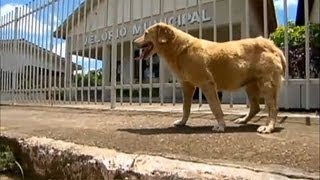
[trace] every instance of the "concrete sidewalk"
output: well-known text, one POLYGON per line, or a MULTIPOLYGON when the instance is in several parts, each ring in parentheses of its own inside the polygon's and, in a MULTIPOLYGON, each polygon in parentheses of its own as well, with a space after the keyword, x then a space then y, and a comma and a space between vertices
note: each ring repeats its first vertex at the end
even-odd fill
POLYGON ((209 164, 230 164, 258 168, 256 167, 266 168, 275 173, 281 173, 284 168, 293 168, 306 173, 319 174, 319 150, 320 146, 319 139, 319 120, 316 115, 306 114, 282 118, 282 124, 277 124, 276 132, 268 135, 256 134, 256 129, 260 124, 264 124, 265 119, 260 117, 255 118, 256 123, 245 125, 236 125, 231 122, 240 115, 226 115, 227 128, 225 133, 212 133, 211 128, 214 122, 210 111, 202 110, 193 112, 186 128, 172 128, 172 121, 181 118, 181 112, 177 106, 166 111, 162 110, 148 109, 149 106, 132 106, 133 110, 125 109, 109 110, 100 106, 90 106, 82 105, 78 107, 66 108, 71 106, 37 107, 26 105, 24 106, 1 106, 1 133, 27 138, 35 137, 44 137, 73 143, 110 149, 131 154, 142 154, 155 155, 164 157, 209 164))

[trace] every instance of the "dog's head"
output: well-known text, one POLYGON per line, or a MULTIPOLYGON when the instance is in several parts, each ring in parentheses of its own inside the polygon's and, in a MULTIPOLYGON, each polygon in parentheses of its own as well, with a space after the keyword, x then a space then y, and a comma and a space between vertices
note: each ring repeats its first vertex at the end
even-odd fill
POLYGON ((147 58, 156 53, 158 53, 160 49, 164 46, 166 46, 174 40, 175 36, 172 26, 168 25, 164 23, 157 23, 145 30, 144 34, 136 39, 135 38, 134 42, 138 48, 142 48, 142 53, 139 59, 143 59, 147 58))

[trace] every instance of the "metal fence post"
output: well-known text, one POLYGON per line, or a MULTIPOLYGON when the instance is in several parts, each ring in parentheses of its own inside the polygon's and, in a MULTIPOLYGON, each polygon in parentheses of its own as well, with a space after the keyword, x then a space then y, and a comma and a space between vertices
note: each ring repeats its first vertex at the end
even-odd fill
MULTIPOLYGON (((13 51, 14 53, 14 57, 17 58, 18 49, 17 48, 17 40, 18 36, 17 38, 18 26, 18 7, 15 7, 14 24, 14 47, 13 51)), ((16 66, 18 65, 13 65, 13 69, 12 86, 11 96, 12 104, 16 103, 15 102, 15 94, 17 77, 16 74, 16 66)))
POLYGON ((114 7, 113 10, 112 14, 113 14, 112 33, 112 43, 111 62, 111 109, 114 109, 116 105, 116 76, 117 56, 117 49, 116 32, 116 28, 118 24, 117 20, 118 8, 118 1, 116 0, 112 0, 112 7, 114 7))
POLYGON ((304 3, 304 7, 305 25, 305 92, 306 90, 305 97, 305 109, 309 110, 310 108, 310 48, 310 42, 309 31, 310 33, 309 26, 309 5, 307 0, 305 0, 304 3))

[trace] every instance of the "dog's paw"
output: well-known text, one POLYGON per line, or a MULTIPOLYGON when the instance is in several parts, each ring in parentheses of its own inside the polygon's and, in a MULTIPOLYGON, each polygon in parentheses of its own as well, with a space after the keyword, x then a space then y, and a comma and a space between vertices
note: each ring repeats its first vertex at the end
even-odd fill
POLYGON ((186 122, 182 120, 178 120, 174 122, 173 125, 173 126, 177 127, 181 127, 186 125, 186 122))
POLYGON ((267 126, 263 125, 261 126, 256 130, 260 133, 267 134, 271 133, 274 129, 272 126, 267 126))
POLYGON ((225 130, 225 125, 221 124, 217 124, 219 125, 214 125, 212 129, 213 132, 224 132, 225 130))
POLYGON ((244 118, 240 118, 235 120, 234 123, 239 124, 247 124, 247 119, 245 116, 244 118))

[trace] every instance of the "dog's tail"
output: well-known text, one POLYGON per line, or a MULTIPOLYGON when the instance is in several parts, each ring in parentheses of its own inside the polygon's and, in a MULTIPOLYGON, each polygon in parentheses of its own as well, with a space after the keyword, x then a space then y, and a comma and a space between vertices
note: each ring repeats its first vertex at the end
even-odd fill
POLYGON ((282 75, 284 78, 286 70, 287 66, 287 62, 285 56, 281 50, 279 49, 277 49, 277 52, 280 58, 282 67, 282 75))

